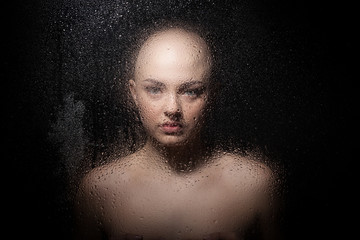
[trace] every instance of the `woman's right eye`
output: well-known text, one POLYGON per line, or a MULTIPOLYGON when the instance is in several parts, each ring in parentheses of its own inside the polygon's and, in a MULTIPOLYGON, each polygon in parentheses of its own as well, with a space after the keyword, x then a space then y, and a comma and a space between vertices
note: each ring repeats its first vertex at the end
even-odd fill
POLYGON ((146 91, 151 94, 154 95, 160 94, 161 93, 161 89, 158 87, 145 87, 146 91))

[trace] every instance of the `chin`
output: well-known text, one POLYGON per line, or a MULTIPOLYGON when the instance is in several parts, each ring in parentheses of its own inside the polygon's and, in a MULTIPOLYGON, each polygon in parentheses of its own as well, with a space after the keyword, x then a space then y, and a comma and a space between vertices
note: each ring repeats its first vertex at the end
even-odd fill
POLYGON ((168 135, 170 136, 164 136, 155 139, 162 145, 168 147, 173 147, 182 146, 186 145, 187 141, 187 138, 182 136, 174 136, 168 135))

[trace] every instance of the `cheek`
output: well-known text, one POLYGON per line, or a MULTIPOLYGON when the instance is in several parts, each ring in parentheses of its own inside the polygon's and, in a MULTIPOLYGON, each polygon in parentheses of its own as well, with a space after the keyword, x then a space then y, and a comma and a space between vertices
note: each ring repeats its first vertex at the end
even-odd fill
POLYGON ((204 101, 200 101, 195 104, 187 105, 189 106, 185 107, 186 111, 184 111, 184 117, 189 121, 195 120, 195 122, 199 121, 203 115, 204 112, 206 107, 206 102, 204 101))
POLYGON ((158 122, 159 111, 158 107, 156 105, 150 104, 144 100, 145 101, 139 100, 138 103, 138 107, 139 111, 142 121, 146 126, 147 124, 148 123, 158 122))

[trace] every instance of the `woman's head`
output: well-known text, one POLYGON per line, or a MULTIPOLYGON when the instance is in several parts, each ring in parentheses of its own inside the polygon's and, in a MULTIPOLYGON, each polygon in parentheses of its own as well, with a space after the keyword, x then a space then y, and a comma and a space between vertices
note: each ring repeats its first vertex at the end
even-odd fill
POLYGON ((208 104, 211 71, 212 65, 212 56, 208 46, 204 39, 194 32, 177 27, 160 30, 154 33, 147 38, 140 48, 135 59, 135 66, 132 79, 129 79, 131 94, 137 107, 147 134, 161 144, 169 146, 179 145, 198 137, 204 118, 204 113, 208 104))

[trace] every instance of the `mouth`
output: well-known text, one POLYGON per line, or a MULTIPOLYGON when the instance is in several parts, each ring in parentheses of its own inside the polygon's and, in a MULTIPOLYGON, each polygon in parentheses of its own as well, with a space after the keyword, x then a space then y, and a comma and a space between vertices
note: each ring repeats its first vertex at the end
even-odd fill
POLYGON ((180 133, 181 129, 182 131, 183 125, 181 123, 177 122, 167 122, 165 123, 160 125, 161 130, 166 133, 169 134, 173 134, 180 133))

